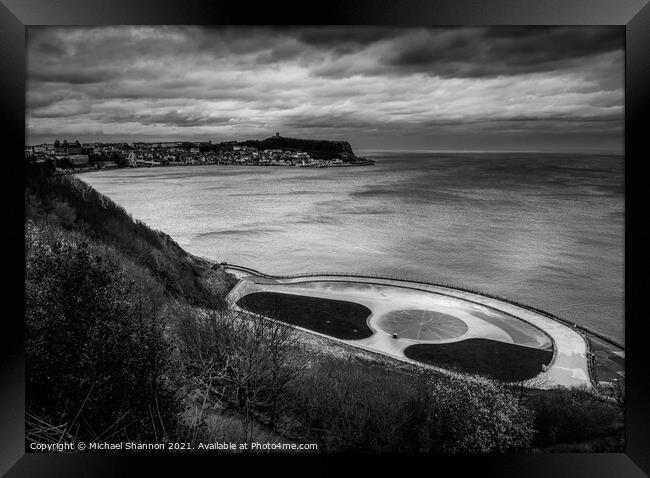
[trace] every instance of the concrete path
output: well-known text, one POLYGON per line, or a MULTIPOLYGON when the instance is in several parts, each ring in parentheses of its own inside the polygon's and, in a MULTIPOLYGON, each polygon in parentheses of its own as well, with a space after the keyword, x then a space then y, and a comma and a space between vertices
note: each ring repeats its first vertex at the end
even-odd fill
MULTIPOLYGON (((227 300, 234 308, 240 298, 253 292, 274 292, 350 301, 362 304, 372 310, 367 324, 374 332, 372 336, 361 340, 335 339, 355 347, 384 354, 406 362, 423 365, 404 356, 404 348, 419 343, 447 343, 473 338, 484 338, 536 348, 554 351, 553 358, 546 371, 527 381, 528 385, 540 388, 548 388, 559 385, 592 387, 587 360, 587 345, 583 337, 570 327, 543 315, 506 302, 477 294, 446 287, 399 280, 329 275, 287 278, 275 278, 255 276, 235 269, 228 269, 241 280, 228 295, 227 300), (436 334, 422 334, 421 330, 431 319, 431 314, 443 316, 447 326, 436 334), (402 325, 402 330, 397 339, 392 337, 394 327, 402 325), (461 320, 466 326, 460 327, 448 317, 461 320), (393 320, 402 313, 404 320, 393 320), (411 329, 419 326, 420 330, 411 329)), ((323 335, 307 329, 301 329, 319 335, 323 335)), ((424 365, 444 372, 441 368, 424 365)))

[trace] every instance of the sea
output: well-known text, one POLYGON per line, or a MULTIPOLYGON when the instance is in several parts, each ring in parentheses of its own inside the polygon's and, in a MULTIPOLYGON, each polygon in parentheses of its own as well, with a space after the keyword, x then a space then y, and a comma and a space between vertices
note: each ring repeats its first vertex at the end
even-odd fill
POLYGON ((206 165, 107 170, 80 174, 80 178, 125 208, 132 216, 170 235, 188 252, 220 262, 234 263, 276 275, 315 272, 370 274, 462 286, 504 296, 548 311, 624 343, 624 155, 583 153, 453 153, 381 151, 357 151, 376 162, 373 166, 317 168, 206 165))

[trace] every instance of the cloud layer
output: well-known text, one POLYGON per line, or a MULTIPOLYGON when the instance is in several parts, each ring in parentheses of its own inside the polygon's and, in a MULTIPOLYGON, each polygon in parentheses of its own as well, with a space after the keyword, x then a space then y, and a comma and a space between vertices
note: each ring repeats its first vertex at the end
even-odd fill
POLYGON ((623 30, 618 27, 525 27, 461 28, 305 27, 262 28, 258 27, 128 27, 83 28, 61 27, 29 27, 28 36, 27 130, 29 142, 52 141, 55 137, 88 141, 181 139, 222 140, 265 137, 279 130, 285 136, 349 139, 356 148, 469 149, 620 149, 623 136, 623 30))

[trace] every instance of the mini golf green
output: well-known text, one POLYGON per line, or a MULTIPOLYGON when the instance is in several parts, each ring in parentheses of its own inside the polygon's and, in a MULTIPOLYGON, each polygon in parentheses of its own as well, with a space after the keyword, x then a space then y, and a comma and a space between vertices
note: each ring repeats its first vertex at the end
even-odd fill
POLYGON ((367 326, 367 319, 371 314, 371 310, 361 304, 345 301, 298 295, 270 292, 254 292, 240 298, 237 302, 238 306, 251 312, 338 338, 348 340, 363 339, 371 336, 374 332, 367 326))

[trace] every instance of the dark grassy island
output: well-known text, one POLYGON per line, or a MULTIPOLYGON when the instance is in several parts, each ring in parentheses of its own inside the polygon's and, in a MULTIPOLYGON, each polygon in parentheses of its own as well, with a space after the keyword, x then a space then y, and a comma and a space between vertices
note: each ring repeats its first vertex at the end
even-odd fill
POLYGON ((495 379, 506 381, 520 381, 532 378, 540 373, 542 365, 547 365, 552 360, 553 352, 548 350, 541 350, 487 339, 473 338, 457 342, 437 344, 418 344, 407 347, 403 352, 407 357, 418 361, 446 368, 453 369, 468 373, 475 373, 488 376, 495 379))
POLYGON ((351 340, 370 337, 372 333, 366 322, 371 313, 367 307, 351 302, 320 298, 267 292, 255 292, 242 297, 236 304, 249 311, 332 336, 337 338, 351 340))

